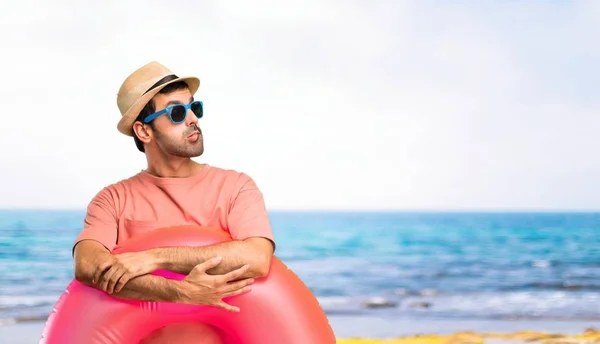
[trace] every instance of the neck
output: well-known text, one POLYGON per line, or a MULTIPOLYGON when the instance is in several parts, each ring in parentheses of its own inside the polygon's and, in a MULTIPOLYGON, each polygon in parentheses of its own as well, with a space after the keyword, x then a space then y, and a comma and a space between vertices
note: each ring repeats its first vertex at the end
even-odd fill
POLYGON ((197 172, 202 165, 199 164, 189 158, 175 157, 162 157, 158 159, 154 159, 147 155, 147 160, 148 164, 146 172, 157 177, 166 178, 183 178, 192 176, 197 172))

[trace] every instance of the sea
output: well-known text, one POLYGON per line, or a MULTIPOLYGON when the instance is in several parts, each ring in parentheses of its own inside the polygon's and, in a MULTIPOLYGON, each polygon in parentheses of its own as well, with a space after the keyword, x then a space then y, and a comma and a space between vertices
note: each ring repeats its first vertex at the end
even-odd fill
MULTIPOLYGON (((327 314, 353 316, 373 315, 384 318, 435 319, 546 319, 559 320, 586 319, 600 322, 600 213, 416 212, 299 212, 271 211, 270 216, 277 245, 276 255, 298 275, 313 292, 327 314)), ((0 324, 46 319, 59 297, 73 278, 71 245, 82 227, 85 210, 0 210, 0 324)))

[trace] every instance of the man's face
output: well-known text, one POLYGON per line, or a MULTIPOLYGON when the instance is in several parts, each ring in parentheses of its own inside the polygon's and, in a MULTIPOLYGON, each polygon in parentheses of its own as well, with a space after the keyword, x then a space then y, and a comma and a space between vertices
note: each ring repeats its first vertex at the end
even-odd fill
MULTIPOLYGON (((166 154, 182 157, 196 157, 202 155, 204 150, 202 133, 198 125, 198 119, 192 111, 188 109, 186 118, 183 123, 176 124, 172 122, 167 114, 161 115, 153 120, 154 126, 153 134, 155 142, 159 149, 166 154)), ((157 94, 154 98, 156 112, 175 104, 188 104, 193 101, 193 97, 188 89, 182 89, 166 94, 157 94)))

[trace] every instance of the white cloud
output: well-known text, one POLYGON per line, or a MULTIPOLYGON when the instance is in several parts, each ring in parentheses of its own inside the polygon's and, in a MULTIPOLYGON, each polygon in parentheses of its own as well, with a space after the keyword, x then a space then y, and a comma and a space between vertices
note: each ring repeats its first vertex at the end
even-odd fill
POLYGON ((3 73, 5 80, 15 80, 0 86, 3 107, 0 177, 3 181, 0 206, 82 207, 103 186, 145 168, 145 158, 135 150, 132 140, 118 133, 115 128, 119 115, 115 100, 119 85, 130 71, 151 60, 160 60, 179 74, 198 73, 202 80, 200 96, 206 103, 207 116, 202 122, 206 137, 206 155, 200 159, 215 165, 246 171, 258 181, 271 208, 599 208, 596 177, 600 170, 600 163, 594 158, 600 124, 596 114, 599 104, 594 92, 599 76, 595 66, 600 50, 589 38, 599 31, 600 6, 593 2, 567 3, 485 3, 453 4, 431 1, 343 2, 339 1, 263 2, 187 2, 127 1, 89 2, 29 0, 0 9, 0 44, 10 48, 3 73))

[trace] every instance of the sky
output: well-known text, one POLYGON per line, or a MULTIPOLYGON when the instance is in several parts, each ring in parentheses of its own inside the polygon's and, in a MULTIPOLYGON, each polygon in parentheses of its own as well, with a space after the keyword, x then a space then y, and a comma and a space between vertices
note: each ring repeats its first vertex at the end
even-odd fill
POLYGON ((595 38, 600 32, 600 3, 595 1, 339 1, 319 0, 289 1, 127 1, 24 0, 0 3, 0 44, 2 48, 0 99, 2 106, 0 121, 0 208, 83 208, 102 187, 132 176, 146 167, 145 156, 136 150, 133 140, 115 129, 120 116, 116 103, 117 90, 130 72, 153 60, 159 61, 179 75, 197 75, 202 81, 196 98, 205 101, 205 116, 200 123, 205 136, 205 154, 194 160, 250 174, 263 192, 269 210, 600 210, 600 101, 598 96, 600 48, 595 38))

